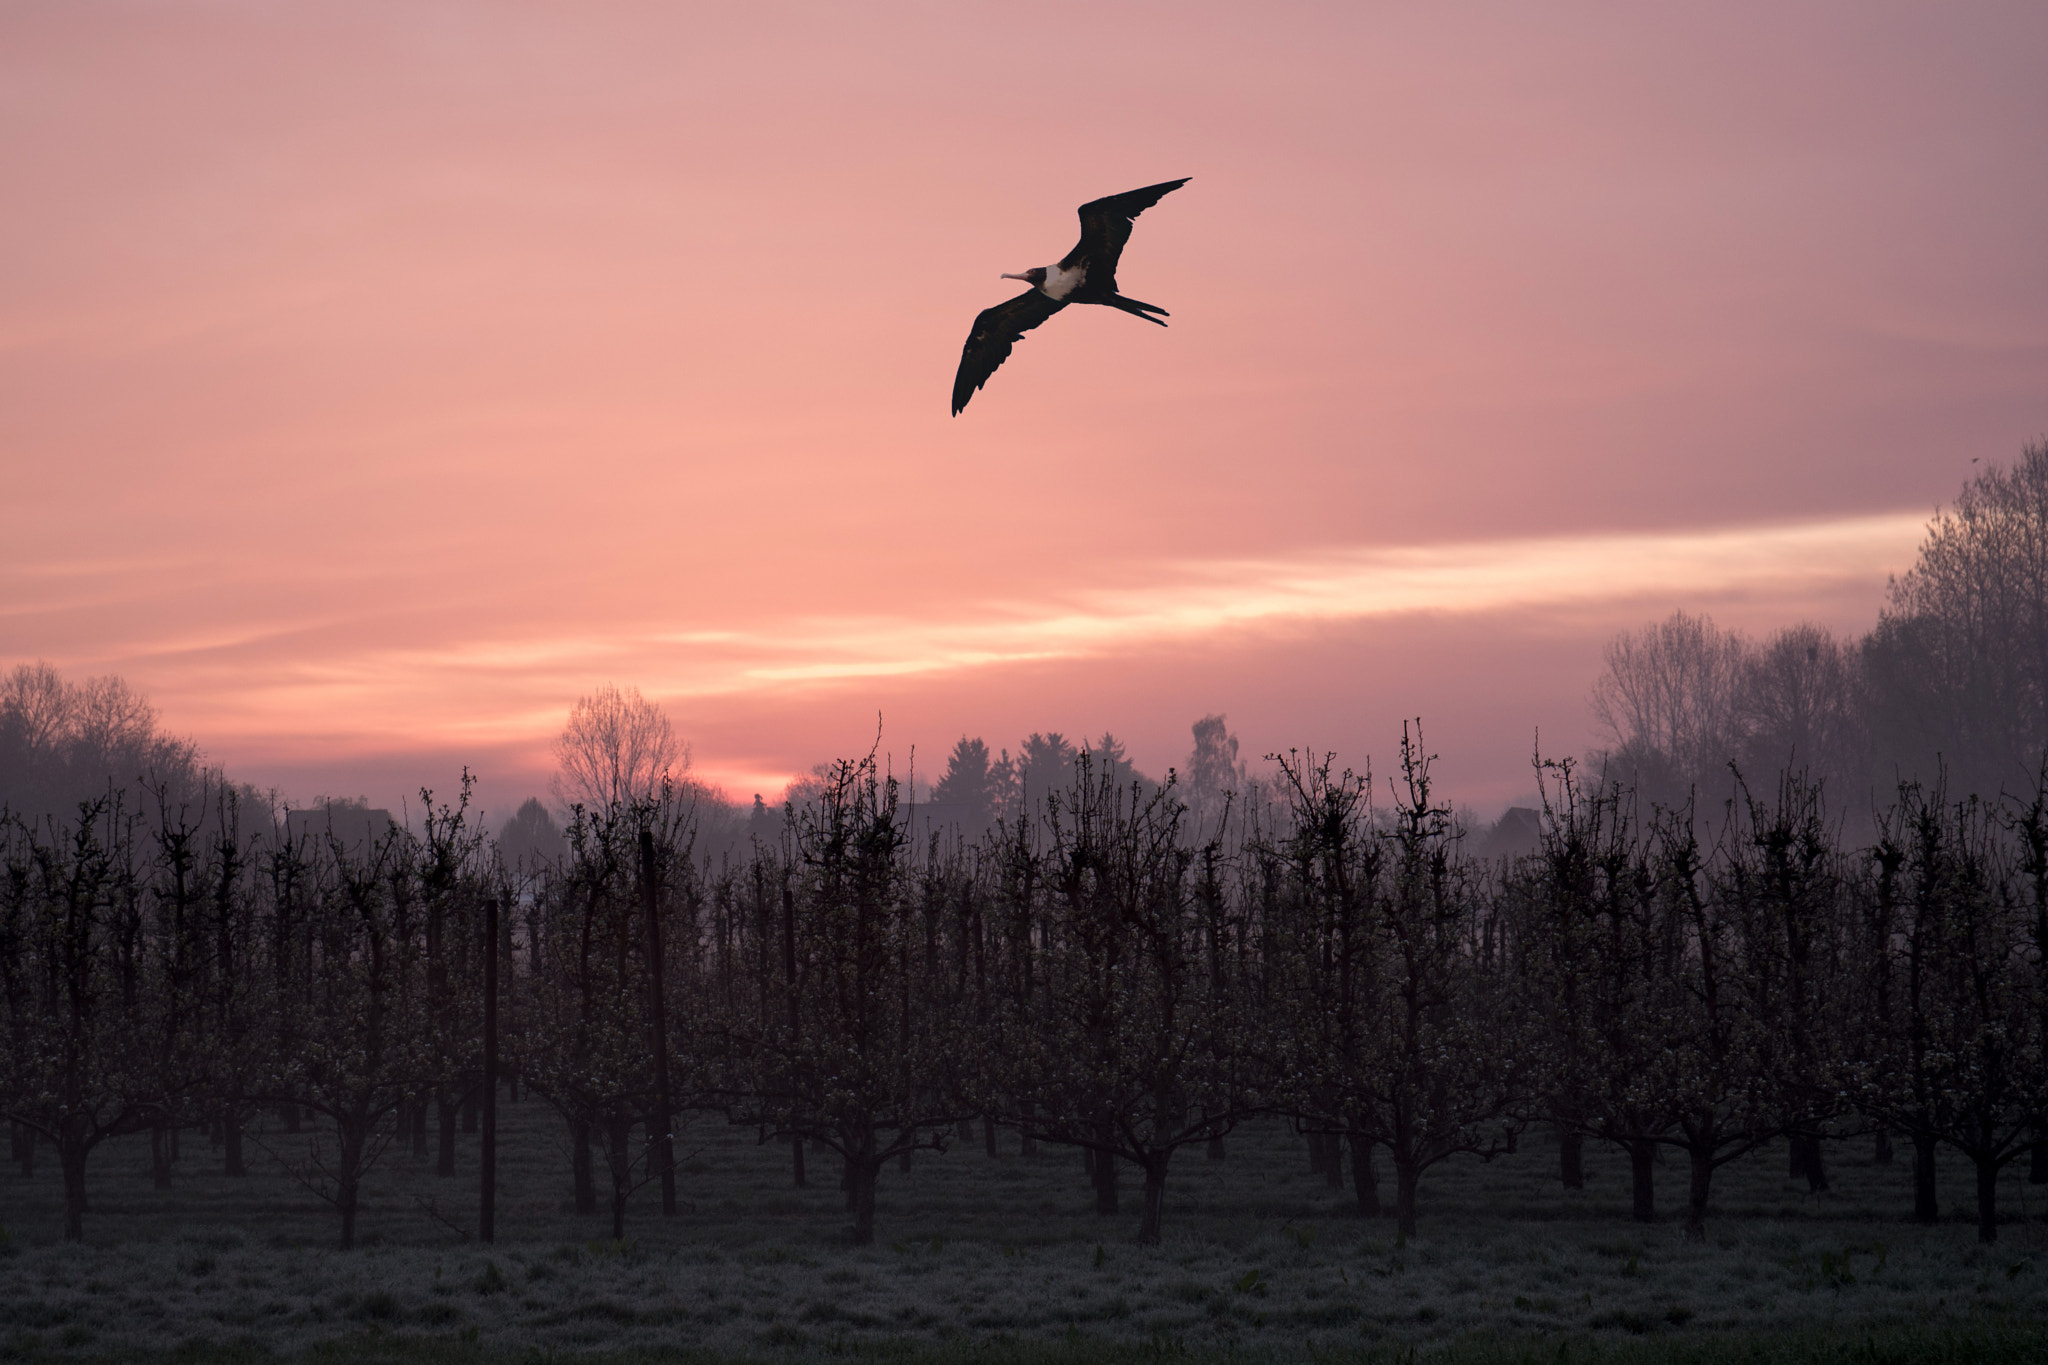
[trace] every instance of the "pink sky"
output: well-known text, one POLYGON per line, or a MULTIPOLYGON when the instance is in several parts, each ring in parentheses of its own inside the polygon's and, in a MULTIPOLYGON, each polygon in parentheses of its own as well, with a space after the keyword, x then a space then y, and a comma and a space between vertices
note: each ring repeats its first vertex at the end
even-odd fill
POLYGON ((743 797, 873 737, 932 773, 955 737, 1116 731, 1153 772, 1181 760, 1196 716, 1225 710, 1249 752, 1308 745, 1385 760, 1405 715, 1423 715, 1452 793, 1486 808, 1525 792, 1530 746, 1573 753, 1595 740, 1585 696, 1611 632, 1686 607, 1757 632, 1803 618, 1866 629, 1935 503, 2048 428, 2048 9, 2038 5, 672 5, 356 4, 11 5, 0 10, 0 525, 0 660, 123 674, 235 773, 296 795, 446 789, 467 761, 498 808, 545 786, 548 741, 577 695, 614 680, 663 701, 709 775, 743 797), (1014 288, 996 277, 1064 254, 1081 200, 1183 175, 1194 180, 1140 220, 1119 279, 1174 314, 1166 332, 1102 309, 1071 309, 1031 336, 960 419, 946 415, 951 376, 971 316, 1014 288))

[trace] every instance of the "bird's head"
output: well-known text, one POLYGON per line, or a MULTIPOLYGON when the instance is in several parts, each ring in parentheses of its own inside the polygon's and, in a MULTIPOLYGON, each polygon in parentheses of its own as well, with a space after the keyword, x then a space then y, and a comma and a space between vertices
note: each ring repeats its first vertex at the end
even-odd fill
POLYGON ((1035 287, 1043 286, 1046 280, 1047 272, 1046 267, 1038 267, 1019 274, 1003 273, 1000 278, 1014 279, 1026 282, 1035 287))

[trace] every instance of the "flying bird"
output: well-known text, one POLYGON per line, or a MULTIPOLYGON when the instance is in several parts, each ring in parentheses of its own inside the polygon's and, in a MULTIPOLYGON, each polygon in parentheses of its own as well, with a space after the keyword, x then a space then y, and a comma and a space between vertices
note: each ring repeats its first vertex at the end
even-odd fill
POLYGON ((1076 246, 1055 265, 999 277, 1026 281, 1031 289, 979 313, 965 343, 953 390, 952 412, 956 417, 1007 358, 1017 340, 1072 302, 1106 305, 1162 326, 1168 310, 1118 294, 1115 273, 1121 252, 1130 237, 1135 217, 1189 181, 1187 177, 1091 201, 1078 208, 1082 234, 1076 246))

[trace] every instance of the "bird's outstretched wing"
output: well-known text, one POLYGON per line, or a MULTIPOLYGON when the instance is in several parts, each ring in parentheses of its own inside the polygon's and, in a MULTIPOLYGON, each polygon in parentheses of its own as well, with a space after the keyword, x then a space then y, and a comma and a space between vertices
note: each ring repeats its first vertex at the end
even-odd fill
POLYGON ((1034 288, 979 313, 965 343, 953 390, 952 411, 956 417, 1011 353, 1012 347, 1029 330, 1036 327, 1066 306, 1034 288))
POLYGON ((1134 219, 1169 193, 1188 183, 1188 177, 1090 201, 1080 207, 1081 238, 1074 249, 1059 264, 1063 271, 1085 262, 1089 267, 1088 285, 1092 288, 1115 292, 1114 276, 1121 252, 1131 235, 1134 219))

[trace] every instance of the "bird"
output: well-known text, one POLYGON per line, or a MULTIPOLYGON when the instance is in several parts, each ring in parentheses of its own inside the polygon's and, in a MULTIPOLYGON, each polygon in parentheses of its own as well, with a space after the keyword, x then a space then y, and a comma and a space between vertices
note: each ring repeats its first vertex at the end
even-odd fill
POLYGON ((1129 239, 1136 216, 1188 182, 1190 176, 1094 200, 1080 206, 1081 240, 1056 264, 999 277, 1026 281, 1029 290, 978 314, 964 345, 952 393, 952 413, 956 417, 1011 353, 1014 343, 1070 303, 1088 303, 1113 307, 1163 327, 1168 310, 1119 294, 1115 274, 1122 250, 1129 239))

